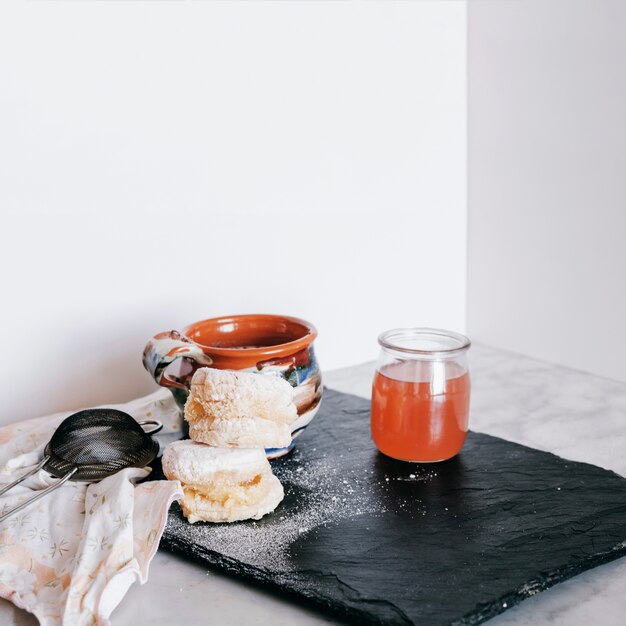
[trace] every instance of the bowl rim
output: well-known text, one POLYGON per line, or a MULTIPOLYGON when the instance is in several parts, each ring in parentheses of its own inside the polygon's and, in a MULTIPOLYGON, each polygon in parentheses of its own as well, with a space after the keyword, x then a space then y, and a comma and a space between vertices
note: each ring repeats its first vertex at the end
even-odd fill
POLYGON ((309 347, 318 335, 316 327, 311 323, 301 318, 286 315, 266 314, 239 314, 214 317, 201 320, 189 324, 181 331, 185 338, 200 347, 206 354, 234 358, 245 358, 281 356, 287 356, 309 347), (251 320, 260 318, 266 320, 285 321, 302 326, 306 331, 303 336, 288 342, 256 348, 228 348, 203 344, 195 340, 190 333, 199 326, 209 323, 217 326, 224 324, 239 322, 243 320, 251 320))

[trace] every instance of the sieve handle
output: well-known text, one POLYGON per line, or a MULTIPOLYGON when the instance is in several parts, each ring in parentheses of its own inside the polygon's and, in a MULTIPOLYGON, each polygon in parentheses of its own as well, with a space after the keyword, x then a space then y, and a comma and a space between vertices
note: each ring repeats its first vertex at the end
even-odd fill
POLYGON ((45 456, 42 461, 33 468, 21 476, 16 480, 0 489, 0 496, 2 495, 25 480, 25 479, 41 470, 50 458, 49 456, 45 456))
POLYGON ((68 480, 78 471, 78 467, 74 467, 67 473, 56 483, 37 493, 33 496, 4 513, 0 517, 0 523, 15 513, 19 511, 47 495, 61 486, 68 480))
POLYGON ((158 433, 163 427, 163 423, 157 420, 145 420, 137 422, 142 427, 146 425, 154 425, 155 427, 150 430, 143 430, 146 434, 150 435, 158 433))
POLYGON ((143 362, 144 366, 158 384, 164 387, 180 389, 188 393, 190 380, 196 368, 204 366, 211 366, 213 362, 209 356, 205 355, 200 346, 175 330, 158 333, 146 344, 143 355, 143 362), (179 359, 183 359, 187 363, 182 363, 184 369, 177 375, 165 373, 168 366, 179 359))

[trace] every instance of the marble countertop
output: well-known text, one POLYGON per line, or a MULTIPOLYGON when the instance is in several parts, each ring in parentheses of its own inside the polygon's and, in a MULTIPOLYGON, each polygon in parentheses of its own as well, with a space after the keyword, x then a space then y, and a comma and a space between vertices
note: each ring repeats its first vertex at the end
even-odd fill
MULTIPOLYGON (((569 459, 591 463, 626 476, 626 384, 479 345, 471 350, 472 386, 471 428, 536 448, 552 452, 569 459)), ((272 626, 333 624, 333 620, 279 597, 161 551, 151 563, 149 582, 141 587, 134 585, 112 616, 113 626, 189 624, 224 624, 272 626)), ((624 625, 626 612, 626 557, 587 572, 523 602, 487 623, 493 626, 586 626, 590 623, 600 623, 604 626, 624 625)), ((326 373, 324 379, 326 386, 369 398, 373 364, 369 363, 326 373)), ((7 626, 28 626, 38 624, 34 617, 0 599, 0 624, 7 626)))

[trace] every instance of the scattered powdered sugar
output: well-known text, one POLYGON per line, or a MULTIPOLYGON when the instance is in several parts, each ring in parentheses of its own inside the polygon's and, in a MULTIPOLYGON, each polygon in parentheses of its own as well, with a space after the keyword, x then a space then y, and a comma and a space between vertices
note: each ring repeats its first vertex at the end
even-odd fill
POLYGON ((389 512, 408 512, 426 514, 414 498, 407 500, 400 497, 393 491, 395 482, 429 481, 436 476, 435 471, 425 470, 418 474, 408 472, 403 476, 382 476, 363 464, 347 450, 345 454, 326 456, 302 444, 289 457, 272 462, 272 469, 285 488, 285 498, 275 511, 260 520, 226 524, 188 523, 178 512, 170 516, 166 532, 193 549, 193 544, 252 566, 284 571, 293 570, 290 555, 293 546, 301 537, 345 520, 362 516, 377 518, 389 512))

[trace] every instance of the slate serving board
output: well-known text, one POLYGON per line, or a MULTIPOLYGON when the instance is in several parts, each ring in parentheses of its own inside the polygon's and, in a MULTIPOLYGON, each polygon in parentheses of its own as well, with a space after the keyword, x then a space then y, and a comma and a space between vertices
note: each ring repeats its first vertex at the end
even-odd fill
POLYGON ((445 463, 421 466, 394 461, 378 453, 369 438, 369 401, 327 389, 319 414, 301 438, 292 456, 272 462, 274 470, 285 486, 286 498, 275 512, 259 521, 219 525, 186 523, 177 505, 171 511, 161 546, 312 604, 344 621, 362 624, 468 625, 482 623, 524 599, 596 565, 626 554, 626 480, 611 472, 482 434, 470 433, 461 455, 445 463))

